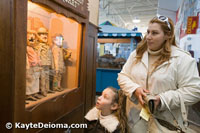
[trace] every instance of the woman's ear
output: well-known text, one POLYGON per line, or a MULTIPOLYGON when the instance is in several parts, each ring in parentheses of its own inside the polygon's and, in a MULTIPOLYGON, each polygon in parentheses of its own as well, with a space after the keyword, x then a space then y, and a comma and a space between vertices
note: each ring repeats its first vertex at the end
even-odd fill
POLYGON ((118 104, 117 103, 113 103, 111 106, 111 110, 113 111, 118 109, 118 104))
POLYGON ((169 35, 165 35, 164 38, 165 41, 169 39, 171 37, 169 35))
POLYGON ((170 32, 166 33, 164 37, 166 41, 167 40, 171 38, 171 37, 170 33, 168 33, 170 32))

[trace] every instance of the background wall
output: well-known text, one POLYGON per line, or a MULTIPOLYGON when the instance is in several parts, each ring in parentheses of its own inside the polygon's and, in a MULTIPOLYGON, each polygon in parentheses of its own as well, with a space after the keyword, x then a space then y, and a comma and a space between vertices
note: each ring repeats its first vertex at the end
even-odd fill
POLYGON ((179 8, 181 3, 183 0, 159 0, 158 3, 158 8, 157 13, 161 15, 164 15, 170 17, 173 21, 175 24, 176 20, 176 13, 178 9, 179 8))
POLYGON ((97 26, 100 24, 98 24, 99 16, 99 0, 89 0, 88 6, 89 14, 89 21, 93 24, 97 26))

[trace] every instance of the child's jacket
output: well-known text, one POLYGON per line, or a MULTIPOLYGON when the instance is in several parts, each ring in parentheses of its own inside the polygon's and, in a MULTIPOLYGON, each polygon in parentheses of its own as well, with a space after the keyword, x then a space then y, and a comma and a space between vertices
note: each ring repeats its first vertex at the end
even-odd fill
POLYGON ((107 116, 102 116, 99 110, 95 107, 93 108, 86 114, 85 118, 87 122, 87 126, 86 133, 120 133, 119 122, 116 116, 112 114, 111 114, 107 116))

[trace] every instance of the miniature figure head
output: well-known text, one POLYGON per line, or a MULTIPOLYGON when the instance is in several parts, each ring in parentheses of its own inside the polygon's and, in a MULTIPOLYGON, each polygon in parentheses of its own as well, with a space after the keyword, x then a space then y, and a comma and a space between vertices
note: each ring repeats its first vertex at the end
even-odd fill
POLYGON ((30 46, 34 46, 36 43, 36 31, 32 30, 28 30, 27 33, 27 45, 30 46))
POLYGON ((39 42, 47 43, 48 41, 48 32, 46 28, 42 27, 38 29, 37 34, 38 34, 39 42))
POLYGON ((61 34, 57 34, 53 36, 52 39, 52 43, 60 47, 62 47, 64 38, 63 37, 61 34))

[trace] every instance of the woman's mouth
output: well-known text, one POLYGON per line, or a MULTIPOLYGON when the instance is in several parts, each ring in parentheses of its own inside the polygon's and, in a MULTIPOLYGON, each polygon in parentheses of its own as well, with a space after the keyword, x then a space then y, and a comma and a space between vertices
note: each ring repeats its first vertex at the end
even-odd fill
POLYGON ((148 46, 149 45, 153 44, 153 42, 147 42, 148 46))

